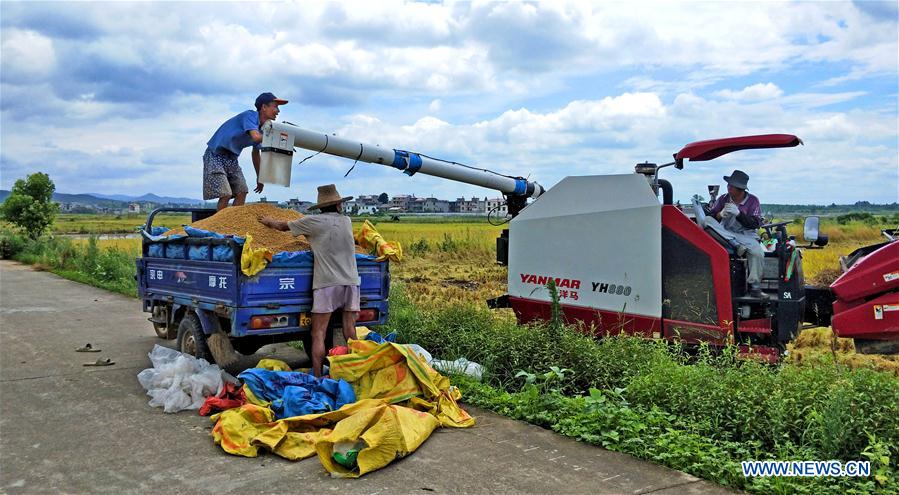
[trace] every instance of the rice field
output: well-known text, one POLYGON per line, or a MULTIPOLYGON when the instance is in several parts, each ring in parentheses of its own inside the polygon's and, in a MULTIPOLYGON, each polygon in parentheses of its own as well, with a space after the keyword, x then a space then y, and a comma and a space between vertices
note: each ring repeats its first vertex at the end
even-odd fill
MULTIPOLYGON (((506 293, 506 268, 495 263, 495 240, 504 227, 490 225, 483 219, 456 219, 447 222, 423 221, 404 217, 399 221, 374 221, 375 227, 386 240, 401 242, 404 252, 404 262, 391 264, 392 281, 404 284, 406 297, 421 307, 441 307, 448 304, 465 303, 483 305, 485 300, 506 293)), ((825 221, 820 230, 830 236, 830 243, 823 249, 803 249, 803 261, 806 283, 826 286, 839 275, 839 258, 860 247, 884 240, 878 226, 856 223, 842 225, 825 221)), ((789 361, 797 365, 811 365, 823 359, 831 359, 851 367, 871 367, 899 373, 899 358, 855 354, 851 339, 836 339, 828 327, 804 330, 799 338, 789 346, 789 361)), ((139 256, 140 239, 113 239, 98 240, 100 248, 112 248, 139 256)), ((788 231, 795 236, 799 245, 803 245, 802 224, 791 224, 788 231)), ((178 225, 187 221, 187 217, 173 217, 159 220, 170 222, 164 225, 178 225)), ((91 219, 90 223, 95 226, 106 225, 102 219, 91 219)), ((109 221, 113 225, 122 225, 121 219, 109 221)), ((362 220, 354 221, 354 227, 359 228, 362 220)), ((505 312, 505 317, 512 318, 511 313, 505 312)), ((77 239, 80 244, 87 239, 77 239)))
MULTIPOLYGON (((418 302, 438 304, 442 301, 479 301, 502 294, 505 290, 505 268, 495 264, 495 241, 504 227, 489 225, 485 219, 466 218, 440 222, 435 219, 419 219, 403 217, 399 222, 370 219, 385 239, 402 243, 405 259, 403 263, 394 263, 391 270, 395 279, 410 285, 412 295, 418 302)), ((883 240, 879 226, 856 223, 841 225, 824 220, 820 231, 829 235, 831 241, 824 249, 803 249, 803 264, 806 282, 813 285, 827 285, 839 275, 839 258, 862 246, 883 240)), ((85 215, 73 215, 85 218, 72 221, 64 215, 60 217, 54 227, 55 232, 65 231, 59 224, 88 228, 92 233, 112 233, 135 228, 136 222, 144 221, 146 217, 120 218, 85 215)), ((140 239, 100 239, 99 246, 107 248, 114 248, 127 252, 139 253, 140 239)), ((187 216, 160 216, 153 223, 172 227, 190 222, 187 216)), ((790 224, 789 233, 796 236, 798 245, 803 245, 802 224, 790 224)), ((354 219, 354 228, 358 229, 363 220, 354 219)), ((84 238, 75 242, 87 242, 84 238)))
MULTIPOLYGON (((56 218, 52 228, 54 234, 93 234, 134 233, 147 221, 147 214, 108 215, 80 214, 60 214, 56 218)), ((190 222, 190 215, 159 214, 154 219, 154 225, 160 225, 174 227, 190 222)))

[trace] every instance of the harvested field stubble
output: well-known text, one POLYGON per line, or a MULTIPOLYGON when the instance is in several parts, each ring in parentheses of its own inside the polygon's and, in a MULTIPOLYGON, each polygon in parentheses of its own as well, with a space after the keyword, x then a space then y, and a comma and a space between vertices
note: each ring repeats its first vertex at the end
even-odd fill
POLYGON ((817 365, 819 361, 834 359, 837 363, 847 366, 852 369, 861 368, 871 368, 892 373, 899 377, 899 356, 893 355, 869 355, 856 353, 852 339, 836 337, 830 327, 820 327, 803 330, 793 343, 788 344, 789 353, 787 361, 796 365, 817 365))

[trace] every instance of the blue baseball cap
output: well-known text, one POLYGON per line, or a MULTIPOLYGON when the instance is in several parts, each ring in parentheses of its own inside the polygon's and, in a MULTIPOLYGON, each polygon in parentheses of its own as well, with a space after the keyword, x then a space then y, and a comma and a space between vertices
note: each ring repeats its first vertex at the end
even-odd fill
POLYGON ((273 102, 280 105, 287 104, 289 100, 280 99, 276 97, 273 93, 269 92, 264 92, 257 97, 255 101, 255 107, 258 112, 264 104, 268 104, 273 102))

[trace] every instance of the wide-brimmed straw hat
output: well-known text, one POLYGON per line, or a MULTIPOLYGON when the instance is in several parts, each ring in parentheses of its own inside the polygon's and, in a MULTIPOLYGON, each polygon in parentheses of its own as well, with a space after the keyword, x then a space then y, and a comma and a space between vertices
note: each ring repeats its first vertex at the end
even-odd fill
POLYGON ((317 209, 342 203, 353 199, 353 196, 341 197, 339 193, 338 193, 334 184, 329 184, 318 187, 318 194, 317 203, 308 207, 310 209, 317 209))
POLYGON ((730 176, 724 176, 723 179, 730 185, 740 189, 746 190, 748 189, 747 185, 748 185, 749 176, 744 172, 740 170, 734 170, 730 176))

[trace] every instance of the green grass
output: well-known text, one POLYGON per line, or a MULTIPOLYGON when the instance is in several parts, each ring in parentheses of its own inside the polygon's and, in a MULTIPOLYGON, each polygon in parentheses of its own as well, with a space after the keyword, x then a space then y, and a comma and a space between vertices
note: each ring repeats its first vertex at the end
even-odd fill
POLYGON ((868 369, 851 369, 823 361, 814 367, 799 367, 788 364, 774 367, 738 359, 733 348, 714 355, 707 349, 696 355, 664 342, 621 336, 595 341, 570 327, 546 325, 518 326, 513 320, 477 306, 461 304, 425 309, 413 302, 397 284, 391 295, 391 322, 384 331, 398 331, 400 341, 419 344, 440 359, 468 358, 485 366, 484 383, 462 380, 463 400, 613 450, 627 453, 733 487, 760 493, 895 493, 896 460, 899 454, 899 381, 891 374, 868 369), (749 479, 742 477, 741 460, 865 460, 877 458, 872 467, 882 478, 808 479, 749 479))
POLYGON ((57 274, 65 278, 134 297, 137 295, 135 275, 135 258, 139 256, 139 249, 101 248, 97 238, 92 236, 85 242, 78 242, 62 237, 47 237, 36 240, 32 240, 14 231, 0 229, 0 258, 10 258, 57 274))

